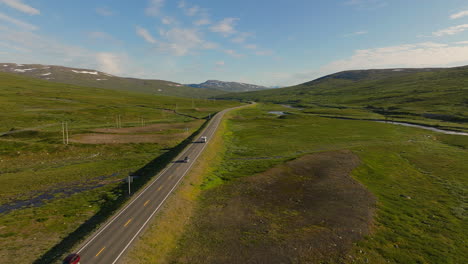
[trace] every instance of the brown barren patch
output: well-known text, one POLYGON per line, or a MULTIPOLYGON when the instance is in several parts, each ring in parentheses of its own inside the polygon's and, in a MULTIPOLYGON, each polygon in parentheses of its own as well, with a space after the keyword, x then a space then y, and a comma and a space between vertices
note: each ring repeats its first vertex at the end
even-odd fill
POLYGON ((209 190, 202 200, 202 205, 191 225, 169 263, 342 263, 355 242, 367 235, 370 231, 376 199, 366 188, 350 176, 351 171, 360 164, 358 157, 349 151, 334 151, 307 155, 271 169, 263 173, 246 178, 209 190))
POLYGON ((168 145, 173 142, 179 140, 185 139, 188 135, 187 133, 167 134, 150 134, 130 135, 108 134, 97 134, 91 133, 89 134, 82 134, 76 135, 69 141, 73 142, 87 144, 115 144, 138 143, 155 143, 163 145, 168 145))
POLYGON ((96 133, 77 134, 73 136, 70 141, 75 143, 92 144, 116 144, 139 143, 155 143, 163 145, 168 145, 176 141, 180 141, 188 137, 189 133, 186 132, 174 133, 176 131, 165 132, 167 133, 160 133, 169 130, 185 130, 187 127, 189 130, 198 129, 204 121, 202 120, 196 120, 196 121, 184 123, 172 123, 156 124, 140 127, 118 128, 109 128, 97 129, 91 130, 96 133))
POLYGON ((120 134, 135 133, 148 133, 165 131, 170 130, 181 129, 190 128, 188 129, 196 128, 200 127, 205 120, 197 120, 192 122, 182 123, 168 123, 154 124, 146 126, 140 127, 118 128, 108 128, 96 129, 92 130, 93 132, 104 133, 120 134))

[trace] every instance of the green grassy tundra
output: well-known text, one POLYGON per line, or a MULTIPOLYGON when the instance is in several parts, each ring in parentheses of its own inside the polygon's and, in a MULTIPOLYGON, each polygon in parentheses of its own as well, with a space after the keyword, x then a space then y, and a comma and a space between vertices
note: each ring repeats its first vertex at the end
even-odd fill
MULTIPOLYGON (((445 135, 421 129, 367 121, 328 119, 275 105, 259 104, 253 107, 232 112, 224 123, 223 146, 217 146, 217 159, 205 165, 203 180, 197 182, 196 176, 190 176, 185 183, 179 199, 194 200, 193 212, 182 220, 178 218, 187 208, 175 215, 170 205, 128 257, 126 263, 445 263, 467 263, 466 241, 468 237, 466 209, 468 140, 466 136, 445 135), (372 209, 359 209, 360 204, 349 204, 346 190, 361 183, 377 199, 372 209), (350 159, 357 159, 359 163, 353 163, 351 175, 354 182, 341 188, 344 181, 336 181, 332 184, 325 184, 330 171, 347 164, 350 159), (159 222, 168 222, 176 225, 185 222, 185 227, 168 231, 163 230, 159 222), (362 228, 363 235, 357 240, 352 227, 362 228), (282 116, 268 113, 273 110, 290 112, 282 116), (300 190, 314 190, 312 199, 300 190), (360 226, 350 223, 346 230, 342 224, 360 220, 360 226), (373 220, 368 221, 366 216, 373 213, 373 220), (187 190, 199 198, 192 199, 187 190)), ((361 202, 373 200, 367 194, 363 194, 361 202)))
MULTIPOLYGON (((172 154, 171 150, 197 130, 204 122, 204 118, 222 109, 239 104, 234 102, 206 100, 196 100, 84 87, 49 82, 0 72, 0 258, 2 263, 31 263, 47 252, 52 255, 58 252, 64 253, 119 205, 126 199, 122 179, 159 157, 157 161, 163 165, 172 154), (63 145, 62 122, 68 123, 70 145, 63 145), (28 205, 31 203, 38 205, 14 210, 15 206, 28 205), (116 142, 109 145, 109 137, 116 142), (115 128, 120 117, 120 128, 115 128), (84 233, 79 235, 73 232, 84 233), (55 251, 51 249, 56 245, 55 251)), ((139 172, 141 177, 152 176, 156 169, 139 172)))
POLYGON ((468 80, 468 66, 443 69, 403 69, 365 70, 347 71, 333 74, 305 83, 285 88, 260 91, 220 95, 220 98, 269 102, 292 105, 305 108, 310 113, 321 115, 358 118, 359 119, 391 119, 442 127, 447 129, 468 131, 468 88, 466 84, 468 80))

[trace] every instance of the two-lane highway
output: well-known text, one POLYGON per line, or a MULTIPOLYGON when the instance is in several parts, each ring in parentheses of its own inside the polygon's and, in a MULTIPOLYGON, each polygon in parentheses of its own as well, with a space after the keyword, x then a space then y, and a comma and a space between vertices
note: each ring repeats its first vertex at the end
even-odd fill
POLYGON ((107 222, 90 237, 83 244, 77 252, 81 257, 81 264, 112 264, 116 263, 132 243, 140 234, 171 193, 177 186, 191 167, 194 162, 202 152, 214 134, 225 112, 230 110, 228 109, 220 112, 213 117, 199 136, 206 136, 208 140, 207 143, 198 143, 199 137, 191 144, 169 165, 160 173, 141 191, 136 194, 127 205, 120 210, 107 222), (182 161, 185 155, 191 159, 187 164, 182 161))

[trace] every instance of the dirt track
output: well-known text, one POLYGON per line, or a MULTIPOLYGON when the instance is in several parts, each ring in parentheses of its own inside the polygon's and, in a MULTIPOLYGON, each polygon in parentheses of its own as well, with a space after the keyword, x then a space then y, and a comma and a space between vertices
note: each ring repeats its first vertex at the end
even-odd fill
POLYGON ((269 170, 264 173, 239 180, 211 190, 203 197, 203 204, 179 247, 183 250, 175 252, 172 263, 341 263, 354 243, 370 232, 375 202, 374 196, 350 176, 350 172, 359 165, 359 158, 349 151, 337 151, 308 155, 269 170))
POLYGON ((198 120, 186 123, 156 124, 140 127, 118 128, 107 128, 91 130, 96 133, 77 134, 73 136, 70 141, 72 142, 88 144, 115 144, 138 143, 157 143, 163 145, 168 145, 168 143, 182 140, 189 135, 187 132, 181 132, 187 129, 191 130, 200 127, 204 120, 198 120))

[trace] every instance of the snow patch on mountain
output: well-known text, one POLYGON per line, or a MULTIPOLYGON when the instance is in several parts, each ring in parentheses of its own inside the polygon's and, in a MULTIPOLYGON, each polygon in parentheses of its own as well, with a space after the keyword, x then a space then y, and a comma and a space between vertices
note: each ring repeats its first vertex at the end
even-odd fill
POLYGON ((35 68, 32 68, 28 69, 14 69, 15 72, 22 72, 23 73, 27 71, 35 70, 35 68))
POLYGON ((216 80, 207 80, 206 82, 198 84, 187 84, 187 86, 189 86, 197 88, 208 88, 215 89, 232 92, 240 92, 251 91, 267 89, 267 87, 252 84, 237 82, 227 82, 216 80))
POLYGON ((97 75, 100 74, 96 71, 84 71, 70 70, 75 73, 88 74, 97 75))

